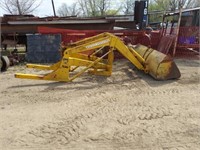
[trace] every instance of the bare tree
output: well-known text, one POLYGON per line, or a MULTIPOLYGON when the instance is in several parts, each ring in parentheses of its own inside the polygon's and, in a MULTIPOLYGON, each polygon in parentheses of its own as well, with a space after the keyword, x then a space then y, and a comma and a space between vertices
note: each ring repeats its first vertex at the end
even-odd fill
POLYGON ((68 5, 64 3, 61 5, 62 6, 58 8, 58 12, 59 16, 63 17, 68 16, 76 16, 80 14, 80 11, 78 7, 77 3, 73 3, 72 5, 68 6, 68 5))
POLYGON ((37 8, 38 8, 41 3, 41 0, 39 3, 38 0, 1 0, 0 5, 0 7, 6 11, 7 12, 11 14, 15 14, 22 15, 31 13, 37 8))
POLYGON ((151 0, 151 4, 150 4, 152 8, 152 5, 154 5, 154 7, 153 8, 159 10, 170 11, 174 11, 179 8, 180 5, 178 4, 182 3, 184 9, 185 8, 192 8, 198 6, 199 0, 151 0))
POLYGON ((186 7, 187 8, 191 8, 200 7, 200 1, 198 0, 192 0, 191 2, 190 0, 186 7))
POLYGON ((169 4, 171 0, 153 0, 155 1, 151 3, 154 5, 156 5, 156 9, 163 10, 168 10, 170 6, 169 5, 169 4))
POLYGON ((125 15, 132 14, 133 14, 134 10, 135 0, 125 0, 122 4, 122 10, 125 15))
POLYGON ((119 12, 121 8, 120 6, 116 7, 112 7, 112 4, 116 2, 113 0, 98 0, 97 3, 98 1, 97 5, 100 16, 111 15, 115 15, 119 12))
POLYGON ((111 1, 109 0, 99 0, 97 4, 98 10, 99 8, 100 16, 105 16, 107 11, 111 8, 111 1))
POLYGON ((83 2, 86 0, 78 0, 78 5, 79 3, 80 8, 82 11, 82 15, 84 16, 88 16, 89 12, 89 11, 87 3, 83 2))
POLYGON ((170 9, 168 10, 174 11, 180 7, 181 6, 185 8, 191 8, 194 3, 195 0, 170 0, 169 3, 169 7, 170 9))
POLYGON ((78 0, 78 2, 81 8, 82 12, 83 15, 86 16, 99 16, 98 8, 97 7, 97 3, 99 3, 95 0, 78 0))
POLYGON ((108 13, 111 14, 109 13, 115 14, 120 10, 116 8, 114 9, 111 8, 111 4, 112 0, 78 0, 78 2, 82 11, 83 16, 104 16, 108 14, 108 13))
POLYGON ((175 0, 169 0, 169 4, 168 2, 169 6, 168 6, 170 11, 175 11, 178 7, 179 1, 175 0))

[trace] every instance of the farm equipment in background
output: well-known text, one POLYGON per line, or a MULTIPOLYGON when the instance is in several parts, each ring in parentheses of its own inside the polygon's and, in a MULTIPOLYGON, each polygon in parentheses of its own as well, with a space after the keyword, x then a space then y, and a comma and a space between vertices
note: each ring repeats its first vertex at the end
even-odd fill
POLYGON ((22 51, 19 52, 15 47, 13 51, 10 47, 9 49, 1 49, 0 56, 1 56, 0 63, 1 72, 7 71, 7 69, 11 66, 13 66, 20 63, 20 62, 24 62, 25 58, 25 53, 22 51))
POLYGON ((10 65, 10 61, 8 57, 6 56, 1 56, 0 63, 1 72, 2 71, 6 71, 10 65))
POLYGON ((78 77, 87 71, 91 74, 96 75, 110 76, 112 72, 112 68, 114 57, 114 51, 118 51, 133 64, 136 68, 145 72, 152 76, 154 79, 159 80, 175 79, 180 77, 180 72, 176 65, 170 57, 155 50, 142 45, 132 46, 134 45, 125 45, 121 39, 114 35, 110 33, 103 33, 98 35, 75 42, 70 44, 63 50, 62 55, 62 59, 58 62, 50 66, 42 65, 27 64, 27 68, 31 68, 45 70, 52 70, 52 72, 42 75, 29 74, 17 73, 15 75, 16 78, 29 79, 45 80, 60 81, 71 81, 78 77), (99 57, 98 53, 103 51, 103 52, 99 57), (80 70, 76 68, 82 67, 84 68, 80 70))
MULTIPOLYGON (((196 7, 198 8, 186 9, 183 10, 181 8, 179 11, 171 12, 164 14, 163 19, 163 27, 161 31, 161 37, 162 37, 160 41, 161 46, 161 50, 164 47, 168 47, 170 44, 172 48, 173 46, 173 52, 172 56, 176 56, 174 55, 177 54, 180 56, 186 56, 190 54, 199 55, 200 53, 199 36, 199 29, 200 31, 199 24, 199 19, 197 19, 200 15, 200 7, 196 7)), ((166 54, 170 53, 168 48, 168 50, 163 53, 167 53, 166 54)))

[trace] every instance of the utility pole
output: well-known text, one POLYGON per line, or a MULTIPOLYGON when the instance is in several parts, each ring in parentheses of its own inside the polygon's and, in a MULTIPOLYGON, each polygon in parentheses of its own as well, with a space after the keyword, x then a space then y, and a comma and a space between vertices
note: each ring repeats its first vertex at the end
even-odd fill
POLYGON ((55 6, 54 7, 54 2, 55 1, 51 0, 52 2, 52 6, 54 14, 54 17, 56 17, 55 6))

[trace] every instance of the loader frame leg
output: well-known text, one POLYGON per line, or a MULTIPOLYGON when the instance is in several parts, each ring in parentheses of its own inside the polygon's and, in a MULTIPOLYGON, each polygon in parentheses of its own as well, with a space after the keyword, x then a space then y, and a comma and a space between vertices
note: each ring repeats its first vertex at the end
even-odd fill
POLYGON ((30 68, 44 70, 52 70, 52 72, 46 74, 40 75, 32 74, 28 74, 16 73, 15 76, 16 78, 29 79, 43 80, 62 81, 66 81, 64 82, 72 81, 81 75, 88 70, 90 74, 97 75, 110 76, 112 73, 112 66, 114 58, 113 50, 111 47, 107 52, 100 57, 96 57, 95 54, 97 52, 95 52, 89 56, 83 54, 65 55, 64 56, 61 61, 53 65, 49 66, 45 65, 41 65, 27 64, 27 68, 30 68), (73 72, 83 65, 85 67, 73 75, 69 74, 73 72), (102 61, 107 55, 107 58, 106 63, 102 61))

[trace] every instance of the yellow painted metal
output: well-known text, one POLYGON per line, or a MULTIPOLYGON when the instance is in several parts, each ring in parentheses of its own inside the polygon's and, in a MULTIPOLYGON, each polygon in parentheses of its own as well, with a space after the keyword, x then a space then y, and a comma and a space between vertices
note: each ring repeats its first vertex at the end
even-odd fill
POLYGON ((41 65, 31 64, 27 64, 26 67, 29 68, 37 69, 46 70, 54 70, 59 67, 59 66, 61 62, 59 60, 59 62, 54 64, 50 66, 46 65, 41 65))
MULTIPOLYGON (((31 79, 47 80, 60 81, 71 81, 78 77, 87 71, 92 74, 97 75, 110 76, 112 72, 112 68, 114 57, 113 50, 117 50, 123 55, 131 62, 140 70, 147 72, 155 78, 160 78, 160 74, 165 74, 166 69, 170 65, 167 63, 162 63, 160 66, 161 69, 155 71, 153 66, 156 66, 156 62, 152 62, 152 64, 148 61, 150 57, 145 56, 151 54, 146 51, 140 51, 140 49, 144 49, 143 47, 139 47, 136 51, 133 47, 126 46, 119 38, 112 34, 108 33, 103 33, 96 36, 84 39, 77 42, 71 44, 67 46, 63 53, 62 59, 57 63, 50 66, 29 64, 26 67, 31 68, 45 70, 52 70, 52 72, 42 75, 37 75, 17 73, 15 75, 16 78, 31 79), (104 54, 100 56, 96 55, 103 50, 107 50, 104 54), (89 55, 84 54, 82 53, 93 50, 94 52, 89 55)), ((153 58, 153 53, 152 56, 153 58)))
MULTIPOLYGON (((60 62, 56 64, 57 68, 52 71, 52 72, 45 74, 42 75, 30 74, 16 73, 15 76, 16 78, 29 79, 44 80, 61 81, 69 81, 69 71, 70 71, 68 66, 66 65, 67 61, 66 59, 62 59, 62 61, 60 61, 60 62)), ((39 65, 39 68, 38 65, 35 65, 35 66, 32 64, 27 66, 31 66, 32 68, 39 69, 43 68, 42 65, 39 65)), ((54 68, 55 66, 55 65, 51 65, 53 66, 49 66, 49 68, 54 68)), ((46 64, 45 66, 44 64, 44 68, 47 68, 46 64)))
POLYGON ((43 75, 27 74, 20 73, 16 73, 15 76, 17 78, 27 79, 31 79, 42 80, 43 79, 43 75))
POLYGON ((151 48, 149 48, 143 45, 139 44, 134 48, 137 53, 140 54, 141 57, 144 58, 146 67, 148 71, 149 74, 156 79, 159 80, 176 79, 180 77, 181 76, 180 72, 178 68, 171 57, 164 54, 151 48))

